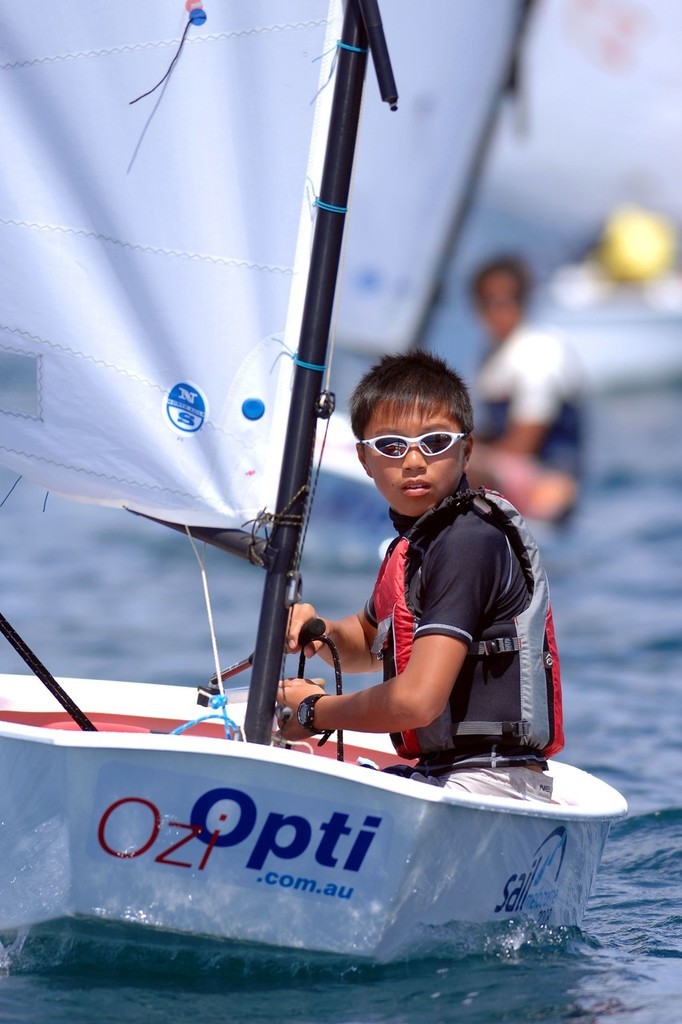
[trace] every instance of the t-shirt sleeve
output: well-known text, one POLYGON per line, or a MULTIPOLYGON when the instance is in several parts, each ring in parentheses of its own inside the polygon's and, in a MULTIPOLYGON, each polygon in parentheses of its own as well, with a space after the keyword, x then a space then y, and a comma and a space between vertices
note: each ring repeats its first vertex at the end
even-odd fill
POLYGON ((518 422, 549 423, 556 417, 566 396, 572 389, 571 375, 567 364, 564 346, 560 339, 550 334, 530 333, 523 336, 523 344, 519 344, 510 355, 513 364, 512 368, 514 385, 512 392, 509 412, 510 420, 518 422))
POLYGON ((368 622, 375 627, 378 625, 375 612, 373 595, 370 597, 365 604, 364 609, 364 614, 368 622))

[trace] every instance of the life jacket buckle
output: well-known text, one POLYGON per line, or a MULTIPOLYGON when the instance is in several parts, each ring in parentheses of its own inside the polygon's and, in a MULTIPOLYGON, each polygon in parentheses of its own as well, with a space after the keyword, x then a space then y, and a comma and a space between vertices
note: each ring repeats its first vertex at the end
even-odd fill
POLYGON ((518 650, 518 642, 515 643, 514 638, 506 637, 480 641, 479 653, 487 656, 505 653, 511 653, 518 650))
POLYGON ((512 737, 521 739, 530 736, 530 723, 524 719, 520 721, 512 722, 502 722, 502 735, 508 737, 512 737))

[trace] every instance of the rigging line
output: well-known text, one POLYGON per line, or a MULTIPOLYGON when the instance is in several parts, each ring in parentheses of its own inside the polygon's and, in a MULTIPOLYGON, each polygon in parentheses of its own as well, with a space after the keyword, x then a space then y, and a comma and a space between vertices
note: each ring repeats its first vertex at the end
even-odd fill
POLYGON ((207 19, 204 11, 200 9, 195 9, 191 11, 177 50, 166 72, 155 86, 129 102, 131 106, 156 91, 170 76, 180 56, 190 28, 194 24, 202 24, 207 19))
POLYGON ((210 720, 218 719, 222 721, 225 729, 226 739, 232 740, 236 734, 243 742, 244 738, 243 731, 240 726, 229 717, 226 708, 229 699, 224 695, 216 695, 210 699, 210 705, 215 711, 186 722, 171 731, 170 735, 180 735, 186 730, 210 720))
MULTIPOLYGON (((343 693, 342 674, 340 659, 336 645, 327 633, 324 621, 319 619, 311 619, 303 626, 299 639, 301 646, 298 668, 298 678, 305 678, 306 657, 304 649, 307 642, 311 639, 318 639, 329 649, 332 659, 335 673, 336 695, 340 697, 343 693), (319 631, 318 626, 321 628, 322 632, 319 631)), ((318 741, 317 746, 322 747, 335 731, 337 732, 337 760, 344 762, 344 742, 342 730, 330 730, 326 730, 318 741)))
POLYGON ((343 49, 350 52, 358 54, 365 54, 369 52, 367 48, 358 47, 338 40, 333 47, 313 59, 313 63, 325 59, 332 51, 334 54, 330 64, 330 68, 328 78, 318 90, 311 101, 311 106, 316 100, 322 92, 328 86, 332 79, 335 70, 339 50, 343 49))
POLYGON ((221 696, 225 696, 221 673, 220 663, 209 589, 206 569, 205 556, 206 546, 204 542, 204 557, 202 558, 199 553, 198 548, 188 526, 185 526, 185 530, 189 539, 200 569, 201 576, 210 634, 215 666, 217 682, 221 696))
POLYGON ((315 371, 324 372, 327 367, 323 364, 319 365, 306 362, 299 359, 298 355, 294 355, 294 363, 302 368, 311 370, 315 371))
POLYGON ((336 45, 340 48, 350 52, 357 53, 365 54, 369 52, 367 47, 360 47, 349 44, 339 40, 336 45))
POLYGON ((308 176, 306 181, 313 196, 313 201, 310 205, 311 207, 317 207, 327 212, 345 215, 348 211, 348 207, 330 204, 320 199, 315 190, 312 180, 308 176))
POLYGON ((22 479, 21 475, 17 477, 17 478, 8 491, 0 503, 0 508, 4 505, 11 495, 22 479))
POLYGON ((309 478, 309 492, 306 500, 305 511, 302 518, 301 531, 293 562, 294 573, 299 571, 308 528, 310 523, 315 496, 321 472, 322 458, 328 434, 330 419, 327 418, 319 456, 316 467, 314 463, 314 452, 311 458, 309 478))
POLYGON ((316 197, 314 205, 321 209, 331 213, 344 214, 348 213, 348 208, 327 203, 323 201, 318 197, 316 197))

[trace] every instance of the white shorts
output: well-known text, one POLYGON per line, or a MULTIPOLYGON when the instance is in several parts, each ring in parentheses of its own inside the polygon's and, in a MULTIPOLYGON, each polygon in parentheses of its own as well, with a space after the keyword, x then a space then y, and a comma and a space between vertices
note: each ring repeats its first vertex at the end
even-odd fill
POLYGON ((491 769, 487 768, 457 769, 437 775, 426 775, 415 771, 410 777, 414 780, 455 790, 462 790, 475 794, 510 797, 517 799, 544 802, 552 802, 553 780, 549 773, 522 766, 491 769))

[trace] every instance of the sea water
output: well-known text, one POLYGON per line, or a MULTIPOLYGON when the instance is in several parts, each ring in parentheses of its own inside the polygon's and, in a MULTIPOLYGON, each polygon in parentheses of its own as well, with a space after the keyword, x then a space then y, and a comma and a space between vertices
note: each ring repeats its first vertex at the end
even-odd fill
MULTIPOLYGON (((582 505, 571 524, 557 534, 538 533, 549 572, 564 676, 567 744, 561 758, 599 776, 625 794, 631 810, 628 819, 613 826, 581 931, 528 926, 446 929, 406 962, 383 966, 330 957, 260 952, 202 940, 184 942, 163 936, 141 943, 124 926, 76 925, 6 938, 0 949, 0 1022, 34 1022, 38 1024, 208 1021, 417 1024, 464 1021, 472 1024, 617 1021, 621 1024, 653 1024, 678 1019, 682 985, 682 522, 682 392, 674 389, 602 396, 592 402, 588 473, 582 505)), ((199 684, 213 673, 213 659, 197 556, 182 536, 120 512, 75 506, 21 481, 0 508, 0 609, 53 674, 199 684)), ((319 493, 325 522, 311 522, 303 567, 304 597, 332 616, 361 608, 377 566, 379 544, 390 531, 382 509, 370 501, 360 516, 344 489, 326 482, 319 493)), ((228 665, 249 654, 255 641, 262 571, 209 549, 205 556, 221 662, 228 665)), ((28 671, 15 653, 0 637, 0 671, 28 671)), ((8 494, 15 477, 1 473, 0 500, 8 494)))

